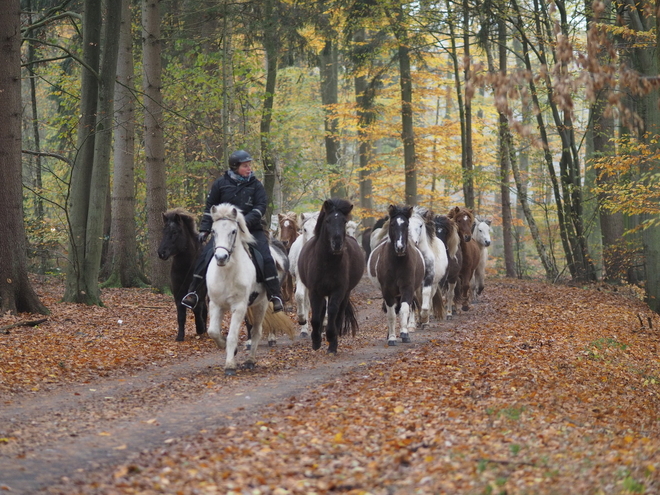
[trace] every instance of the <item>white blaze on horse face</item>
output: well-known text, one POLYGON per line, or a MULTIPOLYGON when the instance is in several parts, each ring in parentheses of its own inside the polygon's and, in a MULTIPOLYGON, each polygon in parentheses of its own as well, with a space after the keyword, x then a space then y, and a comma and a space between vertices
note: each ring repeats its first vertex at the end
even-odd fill
MULTIPOLYGON (((400 253, 404 253, 406 246, 405 240, 403 234, 403 229, 399 229, 397 237, 395 240, 395 252, 400 253)), ((399 218, 396 218, 397 225, 401 227, 405 223, 403 219, 399 218)))

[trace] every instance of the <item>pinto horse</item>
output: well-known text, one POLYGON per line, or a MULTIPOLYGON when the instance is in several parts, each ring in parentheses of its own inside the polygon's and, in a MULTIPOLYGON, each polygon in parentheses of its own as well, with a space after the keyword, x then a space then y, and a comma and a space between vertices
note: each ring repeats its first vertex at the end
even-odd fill
POLYGON ((298 263, 298 276, 308 290, 312 316, 312 347, 315 351, 321 347, 321 326, 327 311, 327 320, 326 335, 329 354, 337 354, 338 335, 344 335, 350 328, 354 336, 358 328, 355 311, 350 299, 351 290, 357 285, 362 276, 365 264, 364 255, 355 238, 346 235, 346 224, 350 219, 350 213, 353 208, 352 202, 342 199, 329 199, 324 202, 315 227, 315 235, 303 246, 298 263))
POLYGON ((472 295, 472 301, 476 303, 478 295, 483 292, 485 281, 485 270, 488 259, 488 247, 491 245, 490 230, 491 221, 482 219, 477 217, 473 226, 472 237, 479 247, 480 253, 479 263, 476 269, 471 283, 472 295))
POLYGON ((388 210, 389 218, 382 230, 387 229, 387 237, 372 250, 367 265, 368 276, 374 285, 381 290, 384 302, 384 308, 387 314, 388 334, 388 345, 393 346, 397 344, 396 329, 396 313, 400 315, 400 336, 403 343, 410 343, 410 332, 415 331, 415 326, 412 307, 416 291, 422 284, 425 274, 425 265, 422 253, 409 238, 409 222, 413 211, 413 207, 390 205, 388 210))
POLYGON ((303 247, 314 235, 314 231, 319 212, 306 213, 302 213, 300 217, 300 227, 301 233, 296 240, 289 251, 290 269, 294 283, 296 307, 298 320, 300 327, 300 336, 306 339, 309 335, 308 319, 310 306, 307 289, 298 276, 298 260, 303 247))
MULTIPOLYGON (((296 212, 278 213, 278 228, 276 234, 276 239, 282 243, 285 249, 286 254, 288 255, 292 246, 299 235, 297 217, 296 212)), ((293 276, 288 270, 281 285, 283 298, 285 302, 292 300, 294 293, 294 283, 293 276)))
POLYGON ((446 247, 448 260, 448 266, 446 278, 441 285, 442 291, 445 295, 446 303, 446 319, 450 321, 453 317, 453 310, 455 293, 460 291, 459 279, 459 275, 462 264, 462 252, 460 248, 460 237, 458 233, 458 229, 454 221, 445 215, 436 215, 434 220, 437 237, 442 240, 446 247))
POLYGON ((410 221, 410 236, 422 254, 425 264, 425 272, 421 290, 422 301, 420 313, 420 317, 423 327, 428 326, 430 312, 433 311, 434 316, 441 319, 444 311, 440 285, 446 274, 448 265, 448 259, 444 243, 436 237, 435 231, 434 214, 426 208, 415 206, 410 221))
MULTIPOLYGON (((178 331, 176 341, 183 341, 185 337, 186 307, 181 304, 181 300, 187 293, 193 277, 194 266, 203 245, 199 242, 194 216, 182 208, 173 208, 162 214, 164 223, 163 228, 162 239, 158 249, 159 259, 166 260, 173 257, 170 273, 170 287, 176 304, 177 312, 178 331)), ((193 311, 197 336, 206 333, 206 323, 208 310, 206 299, 206 286, 199 291, 199 302, 193 311)))
POLYGON ((459 275, 461 286, 459 300, 462 306, 462 311, 468 311, 470 302, 469 294, 470 288, 470 282, 479 263, 480 253, 478 245, 472 238, 472 227, 474 220, 474 216, 470 209, 457 206, 450 210, 448 217, 455 221, 457 226, 460 238, 460 246, 463 258, 461 268, 459 275))

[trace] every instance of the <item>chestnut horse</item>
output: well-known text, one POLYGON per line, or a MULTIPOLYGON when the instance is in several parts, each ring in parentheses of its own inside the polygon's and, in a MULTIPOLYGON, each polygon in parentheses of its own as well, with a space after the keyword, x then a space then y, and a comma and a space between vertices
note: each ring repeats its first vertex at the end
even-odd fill
POLYGON ((470 302, 469 291, 470 293, 470 282, 479 263, 480 257, 480 249, 476 242, 472 238, 472 228, 474 221, 474 216, 471 210, 467 208, 457 206, 450 210, 448 217, 452 219, 456 224, 460 238, 460 246, 463 258, 461 268, 459 275, 461 287, 457 303, 461 303, 463 311, 468 311, 470 302))
POLYGON ((436 231, 436 236, 444 242, 447 252, 448 262, 447 277, 443 282, 441 288, 446 300, 446 319, 450 321, 453 317, 454 301, 455 294, 460 292, 460 281, 459 276, 462 264, 462 252, 460 248, 460 237, 458 233, 458 229, 455 222, 446 215, 436 215, 434 219, 436 231))
POLYGON ((315 351, 321 347, 321 326, 327 311, 327 320, 326 335, 329 354, 337 354, 338 335, 344 335, 350 328, 355 335, 358 325, 354 308, 350 300, 351 291, 361 279, 365 264, 364 255, 356 239, 346 234, 346 224, 349 220, 353 205, 349 201, 342 199, 329 199, 324 202, 315 227, 314 236, 303 246, 298 263, 298 272, 299 278, 308 290, 312 314, 312 347, 315 351))
MULTIPOLYGON (((276 234, 276 238, 285 246, 287 256, 292 246, 299 235, 299 229, 297 219, 297 214, 291 211, 290 212, 278 214, 278 228, 276 234)), ((292 301, 294 293, 294 283, 293 276, 288 270, 282 283, 282 293, 284 302, 292 301)))

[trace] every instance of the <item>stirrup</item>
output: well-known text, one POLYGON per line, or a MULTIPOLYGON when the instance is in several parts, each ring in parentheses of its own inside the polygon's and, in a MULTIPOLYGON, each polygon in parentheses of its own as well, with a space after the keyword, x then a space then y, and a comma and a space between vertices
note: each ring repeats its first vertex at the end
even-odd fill
POLYGON ((273 310, 275 313, 283 311, 284 307, 283 308, 283 303, 281 297, 274 295, 275 296, 271 296, 270 300, 273 304, 273 310))
POLYGON ((194 309, 199 301, 199 297, 196 292, 190 292, 181 300, 181 304, 186 307, 190 309, 194 309), (193 300, 194 297, 194 302, 193 300))

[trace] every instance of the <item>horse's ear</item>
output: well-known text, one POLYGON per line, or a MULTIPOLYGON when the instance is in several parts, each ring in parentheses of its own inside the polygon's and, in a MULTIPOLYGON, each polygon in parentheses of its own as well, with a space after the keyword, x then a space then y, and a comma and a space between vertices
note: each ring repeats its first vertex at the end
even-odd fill
POLYGON ((238 209, 235 207, 233 207, 231 211, 231 215, 233 219, 236 219, 238 216, 238 209))
POLYGON ((396 207, 395 206, 394 204, 390 204, 388 208, 388 214, 391 216, 396 207))
POLYGON ((211 215, 212 215, 217 212, 217 206, 215 205, 213 205, 210 210, 211 215))
POLYGON ((278 213, 278 220, 281 221, 285 218, 285 215, 281 213, 278 213))
POLYGON ((414 209, 414 207, 412 206, 407 206, 405 209, 405 213, 408 218, 409 218, 412 216, 414 209))
POLYGON ((166 224, 167 224, 167 216, 165 212, 162 212, 163 223, 166 224))
POLYGON ((490 227, 491 225, 491 220, 489 219, 484 221, 486 222, 485 223, 490 227))
POLYGON ((332 207, 332 203, 331 200, 327 199, 323 202, 322 210, 326 211, 332 207))

